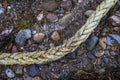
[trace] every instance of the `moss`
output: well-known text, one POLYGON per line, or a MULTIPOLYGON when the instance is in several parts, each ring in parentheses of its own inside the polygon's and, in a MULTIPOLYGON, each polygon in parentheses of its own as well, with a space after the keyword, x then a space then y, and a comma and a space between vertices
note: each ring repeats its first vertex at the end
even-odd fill
POLYGON ((28 21, 24 20, 20 20, 18 23, 16 28, 19 29, 24 29, 29 27, 30 25, 30 23, 28 21))

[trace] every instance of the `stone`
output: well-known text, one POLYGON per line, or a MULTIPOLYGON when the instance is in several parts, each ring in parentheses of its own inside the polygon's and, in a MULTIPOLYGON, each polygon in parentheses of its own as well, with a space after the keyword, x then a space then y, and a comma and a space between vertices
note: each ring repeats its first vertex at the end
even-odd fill
POLYGON ((47 18, 47 20, 51 22, 55 22, 58 21, 58 16, 56 14, 52 13, 48 13, 47 18))
POLYGON ((88 10, 85 12, 85 16, 89 17, 94 11, 95 10, 88 10))
POLYGON ((40 72, 39 67, 33 64, 34 65, 31 65, 29 66, 27 72, 28 70, 28 74, 32 77, 38 76, 40 72))
POLYGON ((17 35, 15 39, 15 42, 20 46, 26 45, 25 44, 26 40, 30 38, 31 38, 31 30, 29 29, 23 29, 25 30, 20 30, 17 35))
POLYGON ((118 14, 112 15, 109 19, 109 21, 112 25, 118 27, 116 26, 120 26, 120 13, 118 14))
POLYGON ((32 78, 26 74, 24 74, 23 79, 26 80, 32 80, 32 78))
POLYGON ((112 37, 112 38, 118 42, 119 45, 120 43, 120 35, 114 34, 110 34, 108 35, 112 37))
POLYGON ((41 3, 41 7, 47 11, 53 11, 57 9, 58 7, 58 3, 56 1, 52 0, 53 1, 49 0, 45 2, 43 2, 41 3))
POLYGON ((16 69, 15 73, 16 71, 16 74, 22 74, 23 72, 23 67, 19 65, 17 65, 16 69))
POLYGON ((99 41, 99 45, 104 49, 106 49, 107 45, 106 44, 106 37, 102 37, 104 38, 100 38, 99 41))
POLYGON ((94 48, 98 41, 98 37, 94 36, 93 34, 88 40, 86 43, 86 46, 88 50, 92 50, 94 48))
POLYGON ((12 53, 14 53, 18 52, 18 50, 16 46, 14 45, 12 48, 12 53))
POLYGON ((33 36, 33 40, 37 42, 40 42, 45 36, 45 34, 41 33, 37 33, 33 36))
POLYGON ((111 37, 107 36, 106 39, 106 44, 110 46, 113 46, 113 39, 112 41, 111 37))
POLYGON ((9 68, 8 67, 5 71, 5 72, 7 76, 7 77, 11 78, 15 77, 15 75, 13 71, 9 68))
POLYGON ((39 21, 41 21, 43 18, 43 13, 39 13, 41 14, 38 14, 37 19, 39 21))
POLYGON ((101 50, 99 51, 94 53, 94 54, 96 57, 100 57, 104 55, 105 53, 106 52, 101 50))
POLYGON ((33 76, 32 80, 43 80, 38 76, 34 77, 33 76))
POLYGON ((65 56, 67 57, 65 58, 72 59, 76 58, 76 52, 74 52, 76 51, 72 52, 65 56))
POLYGON ((70 0, 65 0, 67 1, 63 1, 61 4, 61 7, 66 10, 68 11, 71 10, 72 6, 72 1, 70 0))
POLYGON ((88 52, 87 55, 87 57, 91 60, 95 61, 96 59, 94 55, 92 53, 88 52))
POLYGON ((0 14, 3 14, 5 10, 4 8, 0 7, 0 14))
POLYGON ((102 60, 105 64, 108 64, 109 62, 109 58, 105 57, 103 57, 102 60))
POLYGON ((54 31, 51 36, 52 40, 56 41, 60 40, 60 36, 58 32, 56 31, 54 31))

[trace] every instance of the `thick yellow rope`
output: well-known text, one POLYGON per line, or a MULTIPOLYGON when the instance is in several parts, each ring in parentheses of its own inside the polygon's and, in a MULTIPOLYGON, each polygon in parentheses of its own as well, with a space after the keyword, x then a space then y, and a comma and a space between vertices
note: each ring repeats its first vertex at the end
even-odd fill
POLYGON ((106 15, 106 14, 112 6, 114 6, 117 1, 118 0, 106 0, 104 1, 97 7, 95 12, 89 17, 87 21, 82 27, 82 28, 77 31, 74 36, 67 40, 62 46, 57 46, 59 47, 52 48, 46 51, 41 51, 26 53, 27 52, 21 53, 13 53, 15 54, 7 53, 0 53, 0 64, 5 65, 9 65, 18 64, 22 65, 27 64, 42 64, 47 62, 52 61, 59 59, 65 55, 73 51, 78 47, 79 47, 80 44, 86 41, 86 40, 95 28, 96 28, 100 21, 102 17, 106 15))

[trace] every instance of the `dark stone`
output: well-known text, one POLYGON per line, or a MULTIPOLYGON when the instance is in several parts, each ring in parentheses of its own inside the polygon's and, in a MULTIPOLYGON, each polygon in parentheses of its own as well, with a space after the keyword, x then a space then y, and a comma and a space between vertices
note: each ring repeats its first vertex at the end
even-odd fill
POLYGON ((38 76, 40 72, 39 67, 36 65, 31 65, 27 68, 29 69, 27 70, 29 75, 32 77, 38 76))
POLYGON ((109 58, 105 57, 103 57, 102 60, 105 64, 108 64, 109 62, 109 58))
POLYGON ((67 59, 72 59, 76 58, 76 52, 74 52, 76 51, 72 52, 67 55, 66 56, 67 59))
POLYGON ((86 46, 88 50, 92 50, 95 46, 98 41, 98 37, 97 37, 93 35, 88 39, 88 40, 86 44, 86 46))
POLYGON ((92 53, 88 52, 87 55, 87 56, 89 59, 94 61, 96 59, 94 55, 92 53))

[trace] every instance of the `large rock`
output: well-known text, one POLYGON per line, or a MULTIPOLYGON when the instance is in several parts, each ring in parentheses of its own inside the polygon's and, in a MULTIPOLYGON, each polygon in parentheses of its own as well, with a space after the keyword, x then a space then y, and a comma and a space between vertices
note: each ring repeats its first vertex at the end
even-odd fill
POLYGON ((18 45, 23 46, 25 43, 27 39, 31 38, 31 30, 30 29, 27 29, 19 31, 15 39, 15 41, 18 45))

